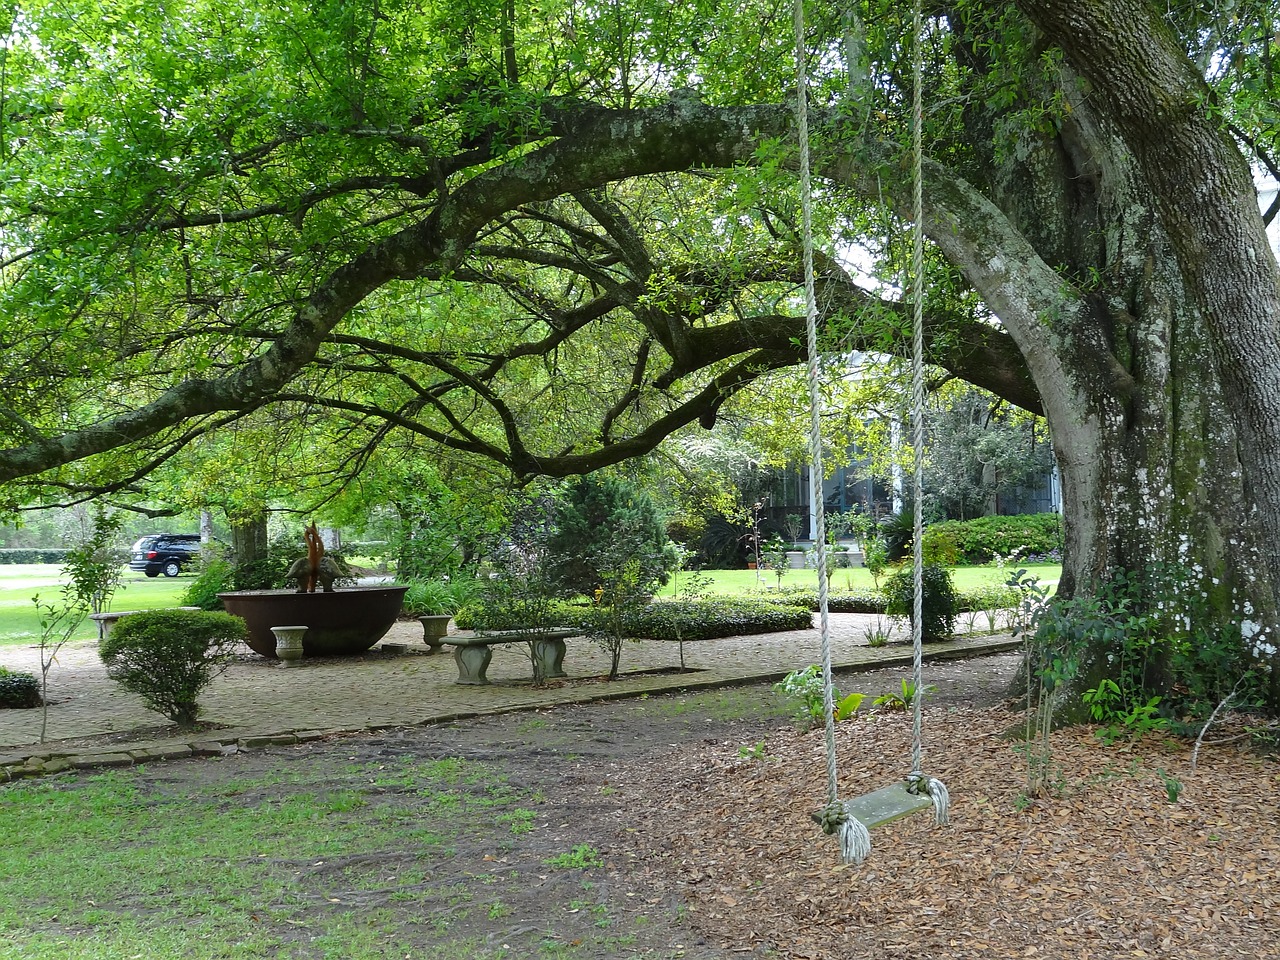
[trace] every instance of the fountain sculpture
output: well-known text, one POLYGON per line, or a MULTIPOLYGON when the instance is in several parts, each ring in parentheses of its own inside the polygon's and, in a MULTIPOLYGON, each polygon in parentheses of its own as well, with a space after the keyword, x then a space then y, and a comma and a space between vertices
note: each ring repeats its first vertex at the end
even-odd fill
POLYGON ((276 659, 276 638, 271 628, 283 625, 308 627, 303 642, 303 654, 308 657, 358 655, 369 649, 385 635, 399 615, 407 586, 374 585, 334 589, 334 581, 340 573, 335 562, 324 554, 324 548, 315 524, 303 530, 309 553, 290 567, 288 576, 299 584, 297 590, 254 590, 219 593, 226 611, 242 618, 248 627, 250 647, 262 656, 276 659))

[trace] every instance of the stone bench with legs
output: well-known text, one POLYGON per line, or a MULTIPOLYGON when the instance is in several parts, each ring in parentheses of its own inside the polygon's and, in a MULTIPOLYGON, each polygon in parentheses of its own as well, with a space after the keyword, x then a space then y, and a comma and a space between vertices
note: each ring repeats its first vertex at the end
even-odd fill
MULTIPOLYGON (((147 611, 133 610, 91 613, 88 618, 98 626, 99 640, 106 638, 120 618, 147 611)), ((172 608, 161 608, 165 609, 173 609, 189 611, 196 611, 202 608, 195 606, 181 606, 172 608)))
POLYGON ((563 662, 566 652, 565 640, 578 632, 571 629, 555 629, 536 632, 508 631, 469 635, 454 634, 443 639, 443 643, 454 646, 454 656, 459 671, 456 683, 466 685, 483 685, 489 683, 486 673, 492 658, 492 647, 501 644, 532 644, 532 663, 535 682, 564 677, 563 662))

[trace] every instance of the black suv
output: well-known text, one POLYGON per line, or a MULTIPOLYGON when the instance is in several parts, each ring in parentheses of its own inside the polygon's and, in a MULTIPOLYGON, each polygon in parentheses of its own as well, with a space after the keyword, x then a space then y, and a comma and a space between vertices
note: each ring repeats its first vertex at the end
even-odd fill
POLYGON ((200 537, 196 534, 164 534, 144 537, 132 545, 129 570, 142 572, 149 577, 155 577, 162 573, 167 577, 177 577, 185 566, 196 559, 200 550, 200 537))

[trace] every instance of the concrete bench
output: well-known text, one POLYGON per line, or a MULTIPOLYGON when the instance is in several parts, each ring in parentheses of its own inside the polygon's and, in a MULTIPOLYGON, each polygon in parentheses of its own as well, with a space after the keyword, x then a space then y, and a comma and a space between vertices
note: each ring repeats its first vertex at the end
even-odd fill
MULTIPOLYGON (((111 630, 120 618, 134 614, 145 612, 140 610, 128 610, 124 611, 118 611, 95 613, 90 614, 88 618, 98 624, 99 640, 104 639, 110 634, 111 630)), ((174 609, 192 611, 196 611, 202 608, 194 606, 182 606, 174 608, 160 608, 164 609, 174 609)))
POLYGON ((455 646, 454 655, 458 670, 457 684, 470 685, 483 685, 489 683, 486 673, 492 658, 492 647, 501 644, 527 643, 532 645, 533 678, 537 682, 566 676, 563 670, 563 662, 566 652, 565 639, 578 634, 575 630, 561 628, 534 633, 519 631, 503 631, 470 635, 456 634, 443 638, 443 644, 455 646))

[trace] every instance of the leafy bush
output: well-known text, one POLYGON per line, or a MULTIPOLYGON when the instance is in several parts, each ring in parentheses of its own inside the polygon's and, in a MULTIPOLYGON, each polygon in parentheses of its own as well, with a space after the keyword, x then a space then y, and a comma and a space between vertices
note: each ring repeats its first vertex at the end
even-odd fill
MULTIPOLYGON (((922 570, 922 612, 921 636, 924 641, 946 640, 954 634, 957 599, 949 571, 937 565, 925 564, 922 570)), ((914 625, 914 574, 912 569, 906 567, 896 572, 886 580, 884 591, 886 598, 886 613, 892 617, 906 619, 914 625)))
POLYGON ((9 670, 0 665, 0 708, 33 708, 41 705, 40 680, 32 674, 9 670))
POLYGON ((1053 562, 1060 558, 1063 538, 1060 516, 1054 512, 1010 516, 992 516, 963 521, 947 521, 928 526, 924 533, 924 551, 926 556, 955 556, 958 563, 981 564, 1016 554, 1023 563, 1035 558, 1053 562))
POLYGON ((409 616, 438 615, 452 615, 477 598, 482 590, 480 582, 470 577, 461 577, 455 580, 411 580, 403 601, 403 612, 409 616))
POLYGON ((225 667, 236 644, 248 640, 247 628, 242 620, 229 614, 203 611, 153 610, 122 617, 99 646, 99 653, 110 677, 143 699, 147 706, 183 726, 194 725, 199 711, 196 697, 225 667))
POLYGON ((232 564, 211 545, 201 552, 197 576, 188 586, 180 598, 180 604, 187 606, 195 606, 207 611, 222 611, 223 605, 217 594, 232 590, 234 571, 232 564))

